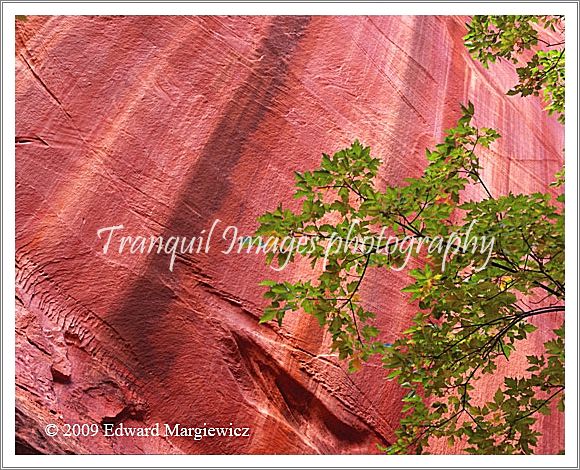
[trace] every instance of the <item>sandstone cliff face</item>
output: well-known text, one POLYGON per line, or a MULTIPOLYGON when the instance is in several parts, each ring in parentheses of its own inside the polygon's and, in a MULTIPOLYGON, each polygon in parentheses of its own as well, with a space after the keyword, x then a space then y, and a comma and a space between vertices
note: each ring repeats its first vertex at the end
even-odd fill
MULTIPOLYGON (((19 452, 76 453, 370 453, 391 440, 399 418, 401 394, 374 362, 353 376, 329 351, 329 342, 312 317, 291 314, 282 327, 257 324, 264 303, 258 282, 265 278, 298 279, 309 271, 300 262, 278 275, 264 265, 262 256, 221 254, 227 243, 220 237, 227 225, 236 225, 242 236, 257 228, 256 217, 281 202, 292 203, 293 171, 317 167, 321 152, 336 151, 358 138, 383 160, 379 185, 401 183, 406 177, 419 175, 425 165, 424 149, 435 144, 459 116, 459 103, 474 101, 477 125, 496 128, 504 137, 483 158, 484 176, 495 193, 544 191, 562 162, 563 127, 544 113, 537 98, 515 99, 504 94, 517 80, 510 64, 499 64, 486 71, 470 59, 462 43, 466 18, 454 17, 30 17, 17 25, 16 90, 16 243, 17 447, 19 452), (43 426, 50 423, 121 423, 130 426, 177 422, 185 426, 250 426, 250 438, 97 438, 46 438, 43 426), (215 219, 220 219, 210 252, 177 257, 173 273, 168 270, 168 256, 104 253, 97 229, 124 224, 124 235, 192 236, 208 230, 215 219)), ((387 341, 406 327, 415 310, 399 291, 409 280, 404 274, 376 272, 365 283, 364 294, 387 341)), ((556 452, 563 446, 563 422, 552 416, 540 424, 549 437, 541 440, 539 452, 556 452)))

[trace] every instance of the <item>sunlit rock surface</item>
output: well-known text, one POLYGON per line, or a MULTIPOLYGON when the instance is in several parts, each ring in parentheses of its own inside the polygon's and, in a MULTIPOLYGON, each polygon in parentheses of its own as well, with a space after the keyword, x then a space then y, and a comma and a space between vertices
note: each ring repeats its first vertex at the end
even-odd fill
MULTIPOLYGON (((459 116, 459 103, 474 102, 477 125, 496 128, 504 137, 482 157, 483 175, 494 194, 545 191, 562 162, 563 127, 544 113, 538 99, 509 97, 504 94, 517 81, 513 65, 502 63, 485 70, 471 59, 462 43, 467 17, 82 17, 30 17, 16 26, 16 409, 18 452, 69 453, 372 453, 392 440, 401 413, 401 393, 375 361, 353 376, 329 351, 329 339, 308 315, 289 315, 281 328, 256 323, 265 304, 258 283, 265 278, 297 279, 309 275, 308 264, 299 262, 278 274, 265 266, 262 255, 221 253, 229 243, 221 238, 226 226, 235 225, 242 236, 253 232, 257 216, 281 203, 293 205, 293 171, 316 168, 322 152, 335 152, 358 138, 384 161, 378 183, 382 187, 420 174, 425 165, 424 149, 438 142, 459 116), (228 438, 154 437, 46 437, 43 430, 47 423, 122 423, 127 427, 179 422, 182 426, 249 426, 251 437, 228 438), (168 256, 119 253, 116 245, 105 255, 97 229, 124 224, 123 235, 195 236, 206 233, 219 218, 209 252, 178 257, 171 273, 168 256)), ((404 273, 373 271, 363 285, 363 298, 376 313, 386 342, 407 327, 415 309, 399 291, 409 280, 404 273)), ((563 448, 563 417, 541 417, 542 438, 537 452, 554 453, 563 448)), ((524 354, 509 362, 510 370, 524 372, 524 354)), ((533 352, 543 341, 539 338, 525 347, 533 352)), ((447 449, 433 444, 434 453, 447 449)))

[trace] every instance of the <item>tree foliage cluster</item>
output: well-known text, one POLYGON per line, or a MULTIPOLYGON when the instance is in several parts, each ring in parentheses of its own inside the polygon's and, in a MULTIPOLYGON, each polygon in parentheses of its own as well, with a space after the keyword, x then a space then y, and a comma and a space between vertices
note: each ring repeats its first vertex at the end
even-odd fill
MULTIPOLYGON (((393 443, 384 450, 389 453, 419 453, 427 451, 430 439, 447 439, 450 445, 460 442, 469 453, 533 454, 540 433, 534 427, 540 413, 547 415, 564 408, 564 220, 563 171, 553 184, 557 198, 548 193, 493 195, 482 176, 479 152, 501 138, 496 130, 473 125, 474 106, 470 103, 464 107, 456 126, 448 130, 442 142, 426 152, 427 167, 421 176, 381 190, 375 184, 381 161, 359 142, 332 155, 324 154, 319 168, 296 174, 296 197, 302 202, 298 211, 280 207, 261 216, 257 236, 312 238, 314 249, 303 255, 311 261, 312 275, 296 282, 264 281, 269 302, 261 322, 277 320, 280 324, 290 311, 313 315, 332 338, 332 347, 354 372, 373 355, 380 354, 390 380, 396 380, 404 392, 402 418, 393 443), (461 235, 466 239, 494 239, 491 255, 457 242, 450 259, 439 251, 411 251, 419 267, 408 272, 414 282, 403 289, 417 310, 410 326, 391 344, 385 343, 375 324, 375 312, 368 311, 359 293, 365 277, 374 269, 389 277, 388 269, 401 267, 405 254, 397 251, 385 253, 385 245, 367 243, 378 238, 380 227, 387 227, 390 235, 399 240, 429 241, 439 236, 461 235), (544 347, 534 355, 526 355, 527 370, 509 371, 510 356, 519 354, 518 344, 534 335, 540 335, 544 347), (506 374, 501 385, 483 401, 473 390, 497 373, 499 365, 506 374), (360 250, 326 250, 333 234, 363 240, 360 250), (552 317, 556 329, 537 332, 540 317, 552 317), (478 200, 464 200, 467 186, 481 188, 478 200), (321 258, 327 258, 325 269, 320 269, 321 258)), ((467 47, 485 66, 498 59, 518 60, 519 54, 541 41, 537 26, 554 30, 563 22, 560 18, 514 16, 510 17, 475 17, 466 36, 467 47)), ((539 94, 550 101, 547 111, 563 114, 563 47, 561 52, 536 52, 527 64, 517 69, 521 81, 510 94, 539 94)), ((281 265, 295 260, 296 252, 271 252, 267 261, 281 265)))
POLYGON ((546 109, 549 114, 555 114, 562 123, 564 122, 565 88, 565 49, 563 40, 548 41, 545 32, 552 32, 563 37, 564 31, 563 18, 558 16, 542 16, 515 15, 511 16, 475 16, 468 26, 468 33, 465 37, 465 44, 470 53, 486 67, 499 60, 507 60, 519 65, 516 69, 520 81, 507 94, 512 95, 520 95, 524 97, 530 95, 541 96, 547 104, 546 109), (523 55, 534 48, 536 52, 530 52, 531 57, 524 59, 523 55))

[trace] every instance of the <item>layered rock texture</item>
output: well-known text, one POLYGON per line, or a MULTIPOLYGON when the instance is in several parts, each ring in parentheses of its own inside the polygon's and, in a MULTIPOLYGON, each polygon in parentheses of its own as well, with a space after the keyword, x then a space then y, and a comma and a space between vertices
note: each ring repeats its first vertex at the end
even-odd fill
MULTIPOLYGON (((321 153, 337 151, 358 138, 384 161, 378 185, 394 184, 420 174, 425 165, 424 149, 437 143, 460 114, 459 103, 474 102, 477 125, 495 128, 504 136, 489 152, 482 154, 483 174, 494 193, 545 191, 562 163, 563 126, 543 112, 539 99, 506 97, 505 92, 518 81, 512 64, 502 63, 485 70, 470 58, 463 44, 466 17, 171 17, 32 17, 17 22, 16 45, 16 389, 17 453, 201 453, 304 454, 371 453, 392 440, 401 413, 401 393, 375 361, 353 376, 329 350, 329 339, 309 315, 289 315, 283 325, 257 325, 265 304, 259 282, 265 278, 296 279, 309 275, 308 265, 299 262, 276 274, 256 254, 225 254, 224 228, 233 224, 242 236, 252 234, 258 216, 281 202, 292 205, 293 172, 318 167, 321 153), (127 426, 149 426, 155 423, 250 427, 250 437, 193 439, 189 437, 46 437, 44 428, 47 423, 122 423, 127 426), (103 252, 107 234, 96 235, 102 227, 124 225, 119 235, 204 236, 218 218, 209 251, 178 256, 171 272, 168 255, 119 253, 116 235, 107 254, 103 252)), ((362 291, 387 341, 406 328, 416 309, 399 290, 410 281, 405 273, 372 272, 362 291)), ((563 418, 551 415, 539 423, 544 435, 537 452, 552 453, 563 448, 563 418)), ((434 452, 450 452, 434 444, 434 452)))

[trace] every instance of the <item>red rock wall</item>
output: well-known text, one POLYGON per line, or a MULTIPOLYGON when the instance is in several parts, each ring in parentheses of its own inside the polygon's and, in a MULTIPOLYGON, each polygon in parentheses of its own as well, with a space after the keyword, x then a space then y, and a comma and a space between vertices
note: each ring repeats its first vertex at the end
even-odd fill
MULTIPOLYGON (((478 125, 495 128, 505 137, 483 157, 484 175, 494 193, 544 191, 562 162, 563 129, 534 98, 512 98, 503 94, 517 81, 512 65, 499 64, 486 71, 469 57, 462 42, 466 17, 85 17, 31 17, 17 25, 16 90, 17 439, 19 452, 81 453, 372 453, 392 439, 401 406, 399 389, 387 381, 377 363, 352 376, 329 352, 329 341, 310 316, 290 315, 282 327, 256 324, 264 304, 258 281, 277 276, 255 255, 222 255, 219 237, 225 226, 234 225, 249 234, 257 225, 256 216, 292 199, 294 171, 317 167, 321 152, 333 152, 358 138, 384 160, 379 184, 396 183, 423 170, 425 148, 436 143, 459 116, 459 103, 474 101, 478 125), (251 438, 193 440, 189 438, 46 438, 41 430, 50 422, 180 423, 186 425, 249 426, 251 438), (123 223, 127 234, 197 235, 217 218, 222 221, 210 253, 179 257, 172 273, 165 256, 103 254, 97 229, 123 223)), ((365 296, 388 340, 407 326, 413 310, 399 290, 409 280, 402 274, 380 272, 365 280, 365 296)), ((541 440, 539 452, 555 452, 563 446, 563 420, 552 416, 540 424, 550 437, 541 440)), ((309 271, 298 262, 281 275, 295 280, 309 271)))

